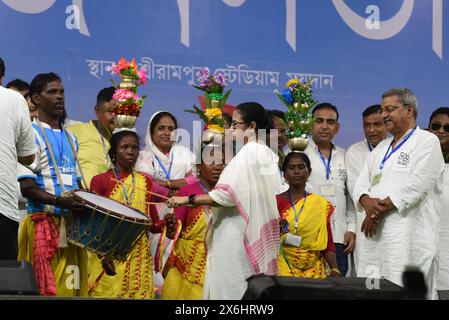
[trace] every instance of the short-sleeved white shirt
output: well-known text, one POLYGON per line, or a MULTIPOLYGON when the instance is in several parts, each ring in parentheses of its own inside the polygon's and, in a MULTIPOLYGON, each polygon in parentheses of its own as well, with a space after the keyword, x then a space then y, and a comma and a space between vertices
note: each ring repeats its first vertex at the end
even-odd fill
POLYGON ((25 100, 21 94, 9 89, 0 86, 0 213, 9 218, 18 221, 18 208, 17 177, 16 173, 18 157, 22 157, 31 155, 35 153, 34 137, 31 124, 28 106, 25 100))

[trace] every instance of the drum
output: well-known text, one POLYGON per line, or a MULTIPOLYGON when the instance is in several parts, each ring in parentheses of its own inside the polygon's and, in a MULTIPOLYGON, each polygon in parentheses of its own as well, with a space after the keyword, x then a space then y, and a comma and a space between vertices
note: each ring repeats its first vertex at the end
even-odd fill
POLYGON ((126 206, 114 200, 85 191, 76 190, 73 196, 85 204, 85 212, 81 213, 74 213, 70 212, 66 220, 67 238, 69 242, 92 251, 102 257, 106 256, 118 260, 126 260, 133 247, 137 242, 149 229, 152 223, 151 219, 138 210, 126 206))

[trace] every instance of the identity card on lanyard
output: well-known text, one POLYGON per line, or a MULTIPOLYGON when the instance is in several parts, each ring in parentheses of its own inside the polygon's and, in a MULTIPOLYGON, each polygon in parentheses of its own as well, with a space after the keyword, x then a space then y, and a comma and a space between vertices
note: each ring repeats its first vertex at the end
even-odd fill
POLYGON ((306 202, 306 194, 304 194, 304 198, 303 203, 298 213, 297 214, 295 204, 293 201, 291 197, 290 192, 288 192, 289 200, 295 215, 295 219, 294 232, 292 233, 287 233, 285 241, 285 243, 299 248, 302 240, 301 236, 297 234, 298 223, 299 221, 299 217, 302 212, 306 202))
POLYGON ((165 167, 156 155, 154 155, 160 167, 163 171, 166 179, 169 180, 171 179, 171 170, 173 162, 173 157, 172 157, 168 170, 165 167))
POLYGON ((400 142, 397 146, 393 148, 392 147, 393 143, 393 141, 392 141, 387 150, 379 167, 380 172, 378 174, 374 175, 371 182, 371 186, 375 186, 376 185, 380 182, 382 175, 382 171, 384 166, 386 162, 391 156, 393 154, 402 147, 402 146, 412 135, 415 131, 416 127, 406 136, 406 138, 400 142), (392 149, 391 151, 390 152, 391 147, 392 149))
POLYGON ((332 149, 331 149, 327 163, 323 154, 318 150, 322 161, 325 168, 326 178, 326 183, 320 185, 320 194, 324 197, 332 197, 336 195, 336 189, 334 184, 329 181, 330 173, 330 166, 332 155, 332 149))

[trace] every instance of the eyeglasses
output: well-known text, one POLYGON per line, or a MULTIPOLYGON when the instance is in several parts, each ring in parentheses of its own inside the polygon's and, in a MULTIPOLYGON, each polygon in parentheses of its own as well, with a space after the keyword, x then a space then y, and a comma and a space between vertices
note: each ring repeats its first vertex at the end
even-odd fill
POLYGON ((379 112, 380 113, 392 113, 392 112, 400 107, 399 105, 391 105, 380 109, 379 112))
POLYGON ((231 122, 231 128, 234 128, 241 124, 242 124, 246 123, 244 121, 240 122, 233 120, 231 122))
POLYGON ((433 131, 439 131, 442 126, 444 130, 446 133, 449 133, 449 124, 445 124, 444 126, 439 123, 432 123, 430 127, 433 131))

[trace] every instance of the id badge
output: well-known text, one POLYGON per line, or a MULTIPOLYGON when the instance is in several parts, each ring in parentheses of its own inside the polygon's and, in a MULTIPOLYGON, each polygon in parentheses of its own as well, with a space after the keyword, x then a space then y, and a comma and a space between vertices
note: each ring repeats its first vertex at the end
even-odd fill
POLYGON ((62 181, 65 186, 73 186, 73 182, 72 175, 66 174, 61 174, 62 181))
POLYGON ((300 247, 301 242, 302 238, 301 236, 296 235, 289 233, 288 233, 286 237, 285 243, 296 247, 300 247))
POLYGON ((332 197, 336 195, 336 189, 334 184, 322 184, 324 185, 320 185, 320 195, 324 197, 328 196, 332 197))
POLYGON ((382 173, 380 173, 375 175, 374 175, 372 179, 371 186, 375 186, 376 185, 380 182, 382 175, 382 173))

